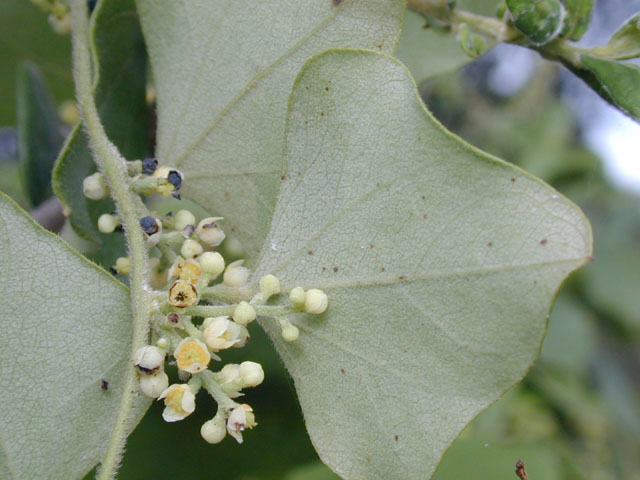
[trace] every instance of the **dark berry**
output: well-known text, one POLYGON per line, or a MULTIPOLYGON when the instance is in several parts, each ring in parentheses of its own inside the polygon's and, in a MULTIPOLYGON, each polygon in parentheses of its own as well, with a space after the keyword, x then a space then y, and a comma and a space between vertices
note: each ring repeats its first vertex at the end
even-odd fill
POLYGON ((146 158, 142 160, 142 173, 147 175, 151 175, 156 169, 158 165, 157 159, 153 158, 146 158))
POLYGON ((160 227, 157 221, 154 217, 150 216, 145 216, 140 221, 140 225, 142 229, 147 235, 151 235, 158 232, 160 227))
POLYGON ((183 179, 182 175, 179 171, 175 170, 171 170, 168 175, 167 179, 169 183, 170 183, 174 186, 175 190, 179 190, 182 184, 183 179))

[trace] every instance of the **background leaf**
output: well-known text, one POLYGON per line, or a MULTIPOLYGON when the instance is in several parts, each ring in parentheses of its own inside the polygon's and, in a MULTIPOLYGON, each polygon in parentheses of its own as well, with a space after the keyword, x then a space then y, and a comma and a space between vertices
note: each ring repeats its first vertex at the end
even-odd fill
POLYGON ((287 100, 297 73, 308 57, 332 47, 363 47, 390 53, 394 51, 400 31, 404 6, 402 1, 376 0, 282 0, 254 3, 202 0, 138 0, 139 11, 152 63, 158 98, 158 114, 157 157, 161 163, 178 167, 185 173, 184 194, 215 214, 226 217, 227 230, 236 235, 246 248, 250 259, 255 259, 268 231, 282 172, 282 152, 287 100))
MULTIPOLYGON (((0 268, 5 274, 0 281, 0 293, 3 299, 0 322, 3 333, 3 347, 0 353, 0 399, 4 413, 0 418, 2 441, 0 448, 0 477, 6 479, 62 478, 69 479, 80 478, 95 465, 104 453, 121 396, 126 363, 130 353, 131 323, 128 289, 74 251, 57 237, 38 226, 10 198, 0 194, 0 268), (110 382, 108 391, 101 390, 101 378, 110 382)), ((142 401, 140 407, 145 410, 149 402, 142 401)))
MULTIPOLYGON (((102 0, 92 15, 91 36, 93 55, 98 65, 95 83, 95 99, 106 133, 125 158, 132 159, 143 158, 149 153, 148 118, 145 96, 146 82, 145 70, 146 66, 144 44, 133 0, 102 0)), ((82 180, 97 169, 92 159, 87 138, 79 124, 70 135, 57 162, 54 173, 54 191, 63 204, 71 209, 70 222, 80 236, 96 244, 96 251, 89 256, 103 265, 110 266, 124 251, 124 239, 120 233, 105 235, 97 230, 97 220, 100 215, 114 211, 113 202, 109 199, 97 201, 87 199, 82 192, 82 180)))
POLYGON ((300 314, 293 320, 302 331, 299 341, 285 345, 275 324, 263 321, 293 377, 311 438, 322 459, 345 479, 423 478, 433 472, 443 452, 470 420, 522 377, 538 354, 553 296, 561 281, 591 254, 590 226, 579 210, 549 187, 525 173, 474 149, 443 129, 426 111, 405 68, 389 57, 370 52, 340 50, 317 56, 304 67, 291 96, 286 143, 286 172, 268 239, 255 274, 273 273, 281 278, 284 286, 322 287, 330 296, 329 311, 317 319, 300 314))
POLYGON ((43 78, 35 64, 31 63, 23 63, 19 69, 16 95, 18 104, 17 113, 18 149, 22 180, 31 202, 34 207, 46 200, 52 195, 51 180, 51 172, 66 133, 66 129, 59 117, 43 78))

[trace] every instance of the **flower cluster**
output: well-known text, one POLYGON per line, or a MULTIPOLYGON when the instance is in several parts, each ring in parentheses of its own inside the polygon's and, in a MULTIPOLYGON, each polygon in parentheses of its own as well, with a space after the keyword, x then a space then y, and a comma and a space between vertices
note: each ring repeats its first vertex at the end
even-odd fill
MULTIPOLYGON (((139 226, 145 236, 149 252, 149 283, 153 289, 155 308, 151 319, 151 344, 140 347, 135 353, 133 361, 139 375, 139 388, 144 395, 164 401, 165 407, 162 416, 167 423, 182 420, 195 411, 197 392, 206 390, 219 405, 215 416, 201 427, 202 436, 208 443, 218 443, 228 434, 241 443, 244 431, 257 425, 252 408, 247 403, 239 403, 235 400, 244 394, 242 390, 260 385, 265 377, 262 365, 251 361, 223 364, 219 370, 211 369, 212 362, 221 362, 220 354, 229 348, 243 348, 250 339, 249 325, 259 317, 265 321, 272 319, 280 326, 282 338, 289 343, 299 338, 300 330, 291 320, 293 315, 324 313, 328 306, 328 296, 319 289, 296 287, 283 296, 280 280, 275 275, 264 275, 255 283, 251 272, 241 259, 228 264, 218 249, 226 237, 220 225, 221 217, 197 218, 191 211, 184 209, 165 215, 149 212, 141 201, 139 226), (176 366, 178 381, 171 383, 164 365, 176 366)), ((131 191, 142 196, 156 194, 178 198, 184 178, 177 168, 158 166, 155 158, 128 162, 131 191)), ((101 173, 96 173, 84 179, 83 190, 88 199, 99 200, 109 195, 109 188, 101 173)), ((105 213, 98 218, 98 231, 109 234, 122 229, 119 213, 105 213)), ((131 265, 129 257, 120 257, 111 269, 114 274, 129 275, 131 265)))

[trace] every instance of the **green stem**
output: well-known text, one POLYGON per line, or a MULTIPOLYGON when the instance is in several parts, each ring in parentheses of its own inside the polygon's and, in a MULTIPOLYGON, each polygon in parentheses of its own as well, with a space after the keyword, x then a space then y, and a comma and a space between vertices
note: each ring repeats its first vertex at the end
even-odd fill
POLYGON ((238 404, 227 395, 217 381, 215 377, 215 373, 210 370, 204 370, 193 376, 199 377, 202 381, 204 387, 214 399, 220 408, 229 409, 235 408, 238 404))
MULTIPOLYGON (((233 305, 212 306, 206 305, 196 305, 180 310, 180 312, 187 315, 207 317, 226 316, 232 315, 237 305, 233 304, 233 305)), ((258 315, 262 315, 275 316, 290 313, 290 307, 287 305, 258 305, 254 304, 253 307, 258 315)), ((174 311, 178 311, 178 309, 171 309, 174 311)))
MULTIPOLYGON (((131 262, 130 284, 131 302, 133 321, 131 355, 141 346, 146 343, 152 302, 147 283, 147 254, 144 236, 139 226, 137 199, 130 195, 126 161, 107 137, 95 104, 92 91, 92 73, 88 16, 86 0, 70 0, 72 29, 74 76, 77 96, 84 124, 95 161, 110 186, 111 194, 120 215, 128 242, 131 262)), ((100 480, 112 479, 116 473, 130 428, 132 411, 137 393, 137 374, 132 362, 128 362, 125 373, 124 386, 119 408, 111 434, 106 453, 96 478, 100 480)))

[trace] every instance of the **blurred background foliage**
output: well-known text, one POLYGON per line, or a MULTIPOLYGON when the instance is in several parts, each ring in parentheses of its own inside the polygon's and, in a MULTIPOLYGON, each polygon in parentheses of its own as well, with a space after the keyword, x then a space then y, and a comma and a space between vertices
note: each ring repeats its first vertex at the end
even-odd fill
MULTIPOLYGON (((640 197, 616 188, 605 176, 602 160, 585 146, 585 110, 575 109, 569 102, 570 81, 559 66, 537 60, 525 82, 509 94, 495 90, 496 72, 509 67, 499 53, 490 53, 472 63, 452 36, 424 29, 424 19, 409 13, 398 55, 412 70, 425 103, 441 122, 469 142, 544 179, 583 208, 592 223, 595 237, 595 261, 580 270, 563 286, 549 321, 549 328, 539 361, 525 379, 470 424, 448 451, 436 475, 437 480, 472 479, 513 480, 516 460, 524 459, 530 480, 581 479, 640 479, 640 197)), ((154 405, 130 438, 120 479, 245 479, 325 480, 338 478, 318 461, 306 432, 291 381, 265 335, 254 324, 250 344, 237 359, 232 351, 224 355, 226 363, 248 359, 264 364, 266 382, 246 395, 256 412, 259 427, 245 435, 245 444, 239 445, 229 439, 214 447, 205 443, 199 435, 200 425, 214 414, 216 408, 208 397, 201 397, 197 412, 184 421, 169 425, 161 420, 161 404, 154 405)), ((29 210, 38 203, 29 192, 30 178, 21 178, 34 156, 18 150, 33 149, 41 165, 50 165, 58 154, 60 132, 67 133, 75 118, 68 104, 73 92, 69 58, 69 37, 54 34, 44 13, 26 0, 0 1, 0 49, 4 56, 0 79, 0 188, 29 210), (28 128, 44 128, 42 122, 24 122, 26 107, 45 113, 31 115, 55 128, 53 140, 45 142, 28 128)), ((82 252, 91 248, 66 226, 60 234, 82 252)), ((491 13, 495 0, 458 2, 482 13, 491 13)))

